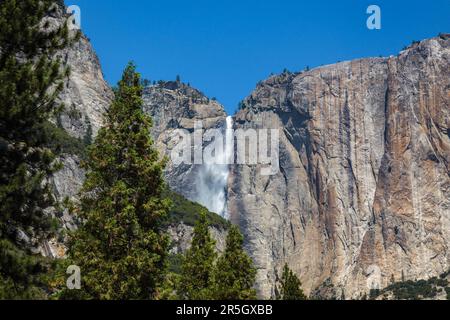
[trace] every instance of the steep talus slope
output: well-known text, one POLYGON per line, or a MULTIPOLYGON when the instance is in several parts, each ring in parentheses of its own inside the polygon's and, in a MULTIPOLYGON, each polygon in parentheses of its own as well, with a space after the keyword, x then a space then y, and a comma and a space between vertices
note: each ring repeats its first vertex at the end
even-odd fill
POLYGON ((450 101, 450 36, 443 35, 414 45, 396 57, 364 59, 327 66, 299 74, 284 74, 272 77, 258 85, 257 89, 244 102, 244 108, 236 116, 236 128, 280 128, 280 173, 273 176, 261 176, 257 167, 237 166, 232 168, 228 203, 233 221, 240 224, 246 238, 246 245, 258 268, 258 289, 263 298, 274 295, 274 284, 285 261, 299 274, 308 293, 337 297, 356 298, 373 287, 385 288, 392 278, 426 278, 445 272, 449 266, 450 224, 448 159, 450 155, 449 123, 450 101))

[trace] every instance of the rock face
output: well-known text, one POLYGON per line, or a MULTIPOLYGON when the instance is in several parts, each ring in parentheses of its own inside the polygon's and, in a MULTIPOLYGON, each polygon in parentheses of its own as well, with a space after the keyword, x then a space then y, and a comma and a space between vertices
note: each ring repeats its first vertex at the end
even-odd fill
MULTIPOLYGON (((103 122, 103 117, 113 98, 113 92, 104 79, 99 60, 86 36, 81 36, 80 40, 59 54, 66 65, 70 66, 71 73, 59 98, 64 103, 65 108, 59 117, 55 120, 57 125, 63 128, 68 134, 89 144, 95 137, 103 122)), ((54 187, 56 197, 60 202, 67 198, 72 200, 76 199, 83 183, 85 175, 84 171, 80 166, 80 160, 79 155, 71 154, 62 154, 59 160, 63 163, 63 167, 60 171, 56 172, 51 180, 54 187)), ((63 211, 60 216, 65 228, 72 230, 76 227, 77 223, 74 217, 63 211)), ((52 252, 62 252, 62 250, 55 250, 53 245, 49 244, 52 252)))
POLYGON ((58 120, 61 126, 74 137, 84 139, 88 141, 94 137, 103 123, 103 116, 110 104, 113 98, 113 94, 111 89, 104 79, 98 58, 93 50, 91 45, 87 38, 82 36, 80 40, 62 54, 65 58, 65 63, 71 67, 71 74, 65 88, 60 97, 65 105, 65 110, 58 120))
MULTIPOLYGON (((54 121, 56 125, 62 128, 71 136, 89 144, 96 135, 103 122, 103 117, 113 98, 113 92, 104 79, 99 60, 88 39, 83 34, 79 40, 70 47, 63 50, 55 55, 60 58, 63 65, 69 66, 71 72, 59 97, 60 101, 64 103, 64 110, 54 121)), ((84 180, 84 172, 80 167, 79 155, 71 154, 64 154, 59 157, 63 168, 51 177, 51 183, 54 187, 55 196, 60 202, 67 198, 72 200, 76 199, 84 180)), ((55 239, 40 245, 38 250, 45 256, 62 257, 65 251, 60 239, 55 239)), ((53 26, 57 26, 64 22, 64 7, 62 6, 45 18, 53 26)), ((77 226, 76 218, 65 212, 55 214, 61 219, 65 228, 72 230, 77 226)), ((70 31, 72 38, 76 31, 70 31)))
MULTIPOLYGON (((177 225, 170 226, 167 231, 171 240, 172 240, 171 246, 171 254, 183 254, 191 247, 191 243, 193 235, 194 227, 188 225, 181 223, 177 225)), ((226 246, 226 240, 227 232, 225 229, 214 227, 210 227, 209 230, 213 238, 216 242, 216 250, 220 253, 224 251, 226 246)))
MULTIPOLYGON (((111 89, 104 79, 99 60, 88 38, 82 34, 80 39, 65 49, 57 53, 56 57, 60 59, 62 64, 70 67, 70 77, 66 82, 63 90, 59 97, 60 101, 64 103, 65 108, 60 116, 55 121, 61 127, 74 137, 89 140, 95 135, 103 123, 103 114, 107 109, 113 98, 113 93, 111 89)), ((53 11, 47 15, 45 19, 51 29, 56 28, 64 23, 68 23, 66 19, 65 7, 63 3, 59 3, 60 5, 53 11)), ((79 30, 69 30, 70 38, 74 38, 79 30)))
MULTIPOLYGON (((82 140, 86 143, 90 143, 95 137, 103 122, 103 117, 113 98, 113 93, 111 89, 104 79, 99 61, 91 45, 86 37, 82 36, 80 40, 71 47, 60 54, 64 58, 63 62, 71 68, 71 74, 60 97, 66 108, 56 120, 57 124, 63 128, 71 136, 82 140)), ((64 154, 60 160, 65 167, 54 175, 53 182, 55 189, 56 196, 60 201, 67 197, 71 199, 75 199, 81 187, 84 180, 84 172, 80 167, 80 160, 78 155, 68 154, 64 154)))
MULTIPOLYGON (((201 201, 198 178, 203 167, 201 164, 183 164, 175 166, 171 160, 170 157, 171 152, 175 145, 174 132, 179 129, 185 130, 190 133, 194 133, 195 123, 200 121, 204 130, 224 128, 226 120, 226 114, 222 105, 206 97, 199 91, 187 85, 177 82, 162 82, 146 88, 144 92, 144 110, 152 116, 154 122, 154 126, 152 132, 155 142, 160 153, 168 157, 169 161, 166 170, 166 175, 167 181, 171 189, 181 194, 190 200, 199 202, 204 205, 201 201)), ((214 181, 211 181, 211 187, 213 187, 214 181)))
MULTIPOLYGON (((89 41, 85 36, 81 35, 80 40, 57 54, 63 64, 70 67, 70 75, 65 84, 64 88, 59 97, 60 101, 64 103, 64 110, 54 121, 70 135, 89 143, 96 135, 103 123, 103 117, 113 98, 113 93, 103 76, 99 60, 89 41)), ((78 155, 66 154, 61 156, 60 160, 64 165, 63 169, 55 174, 52 181, 55 188, 55 193, 58 200, 63 200, 66 196, 74 200, 84 180, 84 173, 80 166, 80 160, 78 155)), ((60 25, 64 19, 64 8, 62 7, 46 19, 53 25, 60 25)), ((72 38, 76 31, 71 31, 72 38)))
MULTIPOLYGON (((79 42, 69 49, 59 54, 71 69, 71 75, 60 98, 65 103, 66 109, 57 121, 70 135, 88 142, 95 137, 103 122, 103 116, 113 99, 113 93, 103 77, 99 61, 91 45, 86 37, 82 36, 79 42)), ((171 134, 175 129, 185 129, 193 132, 195 121, 201 121, 205 129, 222 127, 226 116, 222 106, 216 102, 207 98, 197 90, 178 82, 161 82, 160 84, 146 88, 143 98, 145 102, 144 109, 154 118, 154 126, 152 132, 156 145, 162 155, 169 155, 171 146, 169 145, 171 134)), ((85 172, 80 166, 80 159, 78 155, 63 154, 60 159, 64 167, 51 178, 57 200, 62 201, 67 197, 72 200, 76 200, 84 180, 85 172)), ((166 173, 169 186, 179 193, 192 200, 197 200, 198 193, 195 187, 196 180, 201 166, 190 165, 175 167, 169 163, 166 173)), ((169 233, 173 238, 174 252, 181 253, 189 247, 193 228, 181 223, 168 229, 169 233)), ((45 256, 63 257, 65 253, 64 246, 55 239, 47 243, 42 244, 40 250, 45 256)), ((77 219, 66 212, 61 212, 59 216, 66 229, 73 230, 77 228, 78 223, 77 219)), ((223 250, 226 234, 226 230, 211 228, 212 233, 217 243, 218 250, 223 250)))
POLYGON ((280 173, 273 176, 261 176, 257 167, 242 165, 232 167, 228 204, 232 220, 240 225, 246 239, 246 246, 258 269, 257 283, 260 295, 266 299, 274 295, 274 287, 284 263, 288 263, 293 270, 300 275, 304 288, 308 293, 331 297, 357 298, 371 289, 386 287, 392 279, 426 279, 446 271, 450 265, 450 56, 450 35, 441 36, 415 44, 395 57, 357 60, 318 68, 304 73, 275 76, 261 83, 244 102, 245 108, 235 116, 236 128, 251 128, 280 129, 280 173))

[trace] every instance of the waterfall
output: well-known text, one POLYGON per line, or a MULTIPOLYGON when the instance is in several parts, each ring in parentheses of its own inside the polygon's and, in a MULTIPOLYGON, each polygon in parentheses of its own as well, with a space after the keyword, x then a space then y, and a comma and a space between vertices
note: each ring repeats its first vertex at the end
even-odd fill
POLYGON ((226 120, 225 141, 223 148, 217 154, 218 163, 211 164, 205 163, 201 165, 196 178, 196 197, 195 201, 201 204, 211 211, 221 215, 225 218, 228 218, 227 207, 227 185, 229 174, 229 166, 233 161, 234 142, 233 123, 233 119, 230 115, 226 120))

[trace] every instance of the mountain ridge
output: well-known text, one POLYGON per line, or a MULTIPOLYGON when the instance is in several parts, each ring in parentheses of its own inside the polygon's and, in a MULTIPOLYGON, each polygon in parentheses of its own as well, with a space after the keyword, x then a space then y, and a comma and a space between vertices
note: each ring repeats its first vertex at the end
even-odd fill
POLYGON ((247 250, 254 259, 259 270, 257 281, 260 295, 267 298, 274 295, 274 286, 285 261, 300 275, 308 293, 327 288, 325 296, 359 298, 373 286, 386 287, 393 275, 398 280, 402 269, 411 278, 426 278, 436 276, 448 268, 449 259, 447 247, 450 241, 447 198, 448 167, 440 165, 448 162, 449 144, 447 132, 450 91, 448 85, 450 37, 446 33, 439 36, 416 43, 396 56, 385 58, 366 58, 327 66, 296 74, 282 74, 262 81, 243 103, 245 107, 235 116, 237 128, 279 128, 282 133, 280 155, 281 172, 277 177, 266 178, 259 176, 254 168, 247 166, 233 166, 228 193, 233 222, 242 226, 246 238, 247 250), (438 227, 436 232, 429 229, 431 225, 438 227), (433 214, 437 207, 441 213, 433 214), (429 175, 431 181, 424 183, 429 175))
MULTIPOLYGON (((279 175, 264 180, 252 166, 232 166, 227 191, 231 220, 239 225, 245 236, 246 248, 258 267, 257 287, 261 298, 272 298, 282 265, 286 262, 300 276, 307 292, 314 296, 360 298, 376 286, 382 288, 388 285, 391 278, 399 279, 401 270, 408 271, 406 277, 428 278, 446 271, 449 265, 449 206, 445 201, 448 190, 449 133, 450 123, 448 109, 450 96, 448 83, 449 34, 419 42, 395 56, 384 58, 365 58, 316 68, 301 73, 285 73, 263 80, 244 101, 244 108, 234 115, 236 128, 279 128, 283 133, 281 140, 281 171, 279 175), (435 188, 424 180, 426 176, 438 184, 440 196, 434 197, 435 188), (415 212, 420 204, 425 204, 425 214, 415 212), (413 198, 416 203, 405 209, 413 198), (439 207, 441 214, 432 213, 439 207), (407 151, 410 144, 415 152, 407 151), (398 199, 390 199, 392 193, 398 199)), ((102 123, 102 116, 112 98, 112 91, 103 78, 100 63, 87 38, 83 37, 73 50, 62 54, 74 72, 61 98, 69 108, 56 123, 76 138, 93 137, 102 123)), ((144 97, 144 108, 154 119, 153 137, 162 155, 168 155, 171 149, 169 132, 181 128, 192 132, 195 120, 202 120, 205 128, 223 128, 226 116, 223 106, 187 85, 172 81, 146 87, 144 97)), ((58 197, 75 199, 84 177, 77 155, 67 154, 60 157, 65 167, 52 178, 58 197)), ((176 167, 169 164, 166 173, 169 186, 194 202, 198 192, 195 188, 199 167, 191 165, 176 167)), ((59 218, 69 230, 76 227, 76 220, 64 211, 59 218)), ((45 253, 60 257, 59 243, 52 243, 45 253)), ((185 230, 174 230, 181 235, 183 249, 189 238, 185 230)))

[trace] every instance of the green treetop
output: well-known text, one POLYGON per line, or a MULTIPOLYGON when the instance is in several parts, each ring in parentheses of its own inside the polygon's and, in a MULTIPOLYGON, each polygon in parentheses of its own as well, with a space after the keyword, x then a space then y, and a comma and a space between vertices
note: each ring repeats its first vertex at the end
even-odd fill
POLYGON ((217 256, 215 249, 215 242, 211 236, 208 228, 208 224, 206 214, 202 213, 200 218, 195 227, 191 247, 186 253, 183 261, 181 278, 178 293, 181 299, 194 300, 208 300, 213 299, 213 277, 214 263, 217 256))
POLYGON ((247 300, 256 299, 256 294, 253 288, 256 275, 256 271, 250 258, 243 249, 243 237, 242 235, 236 226, 232 226, 229 231, 226 242, 226 248, 224 253, 218 260, 216 267, 215 278, 215 299, 222 300, 247 300))
POLYGON ((281 287, 278 296, 278 300, 305 300, 308 298, 304 294, 301 288, 301 283, 299 279, 288 266, 287 263, 284 267, 282 276, 281 281, 281 287))
POLYGON ((161 161, 150 137, 151 118, 142 111, 142 87, 140 77, 133 64, 129 64, 126 69, 115 93, 115 98, 106 116, 106 126, 100 130, 95 141, 88 151, 88 159, 85 164, 87 175, 83 190, 83 195, 78 211, 84 223, 71 240, 69 253, 71 261, 81 268, 82 284, 81 292, 84 297, 98 299, 151 299, 157 295, 157 288, 163 280, 168 243, 168 239, 161 231, 161 223, 167 214, 170 203, 161 196, 164 189, 163 172, 165 161, 161 161))

